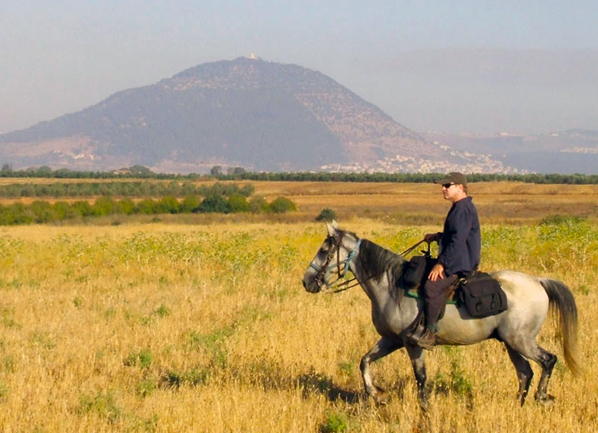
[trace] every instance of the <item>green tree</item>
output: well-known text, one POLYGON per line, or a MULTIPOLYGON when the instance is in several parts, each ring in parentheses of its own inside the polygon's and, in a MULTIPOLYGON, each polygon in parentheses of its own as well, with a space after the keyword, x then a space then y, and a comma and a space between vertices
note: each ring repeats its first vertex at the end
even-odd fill
POLYGON ((74 217, 77 213, 73 211, 73 210, 69 204, 65 202, 60 201, 53 204, 53 209, 54 213, 58 221, 63 221, 74 217))
POLYGON ((166 196, 159 200, 156 206, 157 213, 169 213, 174 214, 178 213, 179 209, 179 204, 175 197, 171 196, 166 196))
POLYGON ((85 217, 89 216, 93 214, 93 209, 91 205, 86 201, 77 201, 72 204, 70 208, 74 211, 73 212, 80 216, 85 217))
POLYGON ((223 195, 210 195, 204 199, 198 208, 198 212, 205 213, 213 212, 218 213, 229 213, 230 210, 228 201, 224 197, 223 195))
POLYGON ((140 165, 134 165, 129 168, 130 171, 132 175, 140 176, 150 176, 154 174, 150 169, 144 166, 140 165))
POLYGON ((155 214, 156 212, 156 202, 150 199, 146 199, 141 201, 137 204, 137 208, 141 214, 150 215, 155 214))
POLYGON ((270 203, 269 208, 270 212, 277 213, 285 213, 289 211, 296 211, 296 206, 290 199, 283 197, 279 197, 270 203))
POLYGON ((0 176, 4 177, 8 177, 12 175, 13 173, 12 164, 6 163, 4 163, 0 171, 0 176))
POLYGON ((29 206, 29 210, 33 213, 33 218, 36 223, 46 223, 55 220, 55 217, 52 206, 47 202, 45 201, 36 200, 29 206))
POLYGON ((201 201, 199 197, 195 195, 187 195, 181 203, 179 209, 180 213, 188 213, 195 212, 198 208, 201 203, 201 201))
POLYGON ((14 203, 6 208, 6 216, 7 224, 31 224, 34 220, 34 215, 28 207, 21 203, 14 203))
POLYGON ((229 210, 233 213, 245 212, 249 211, 249 206, 245 196, 237 193, 231 195, 228 200, 229 210))
POLYGON ((260 196, 254 196, 249 202, 249 211, 252 213, 256 214, 269 211, 268 210, 268 204, 264 197, 260 196))
POLYGON ((107 196, 103 196, 98 198, 95 203, 93 207, 94 214, 98 216, 104 216, 114 214, 118 212, 118 207, 115 201, 111 198, 107 196))
POLYGON ((117 213, 125 215, 130 215, 134 213, 135 213, 136 208, 135 204, 132 200, 127 198, 122 200, 117 203, 117 213))
POLYGON ((329 208, 324 208, 320 213, 315 219, 317 221, 331 221, 336 218, 336 214, 335 211, 329 208))

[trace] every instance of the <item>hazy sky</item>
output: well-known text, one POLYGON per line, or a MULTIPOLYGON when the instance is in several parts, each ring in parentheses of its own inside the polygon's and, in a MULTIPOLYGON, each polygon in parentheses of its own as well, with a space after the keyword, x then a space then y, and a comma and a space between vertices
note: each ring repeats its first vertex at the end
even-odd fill
POLYGON ((278 0, 209 1, 149 0, 0 0, 0 134, 86 108, 118 91, 151 84, 201 63, 231 59, 253 53, 267 61, 296 64, 324 73, 392 116, 396 121, 415 131, 538 133, 571 128, 598 128, 598 1, 508 0, 493 1, 455 0, 286 1, 278 0))

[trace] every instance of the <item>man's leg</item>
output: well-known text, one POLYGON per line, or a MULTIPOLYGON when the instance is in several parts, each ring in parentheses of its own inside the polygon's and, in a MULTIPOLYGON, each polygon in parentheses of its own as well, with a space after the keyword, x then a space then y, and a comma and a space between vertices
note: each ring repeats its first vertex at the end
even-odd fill
POLYGON ((457 275, 446 276, 446 273, 443 278, 435 281, 427 280, 424 287, 424 296, 425 304, 424 308, 426 323, 426 329, 423 335, 415 342, 422 347, 429 350, 435 345, 437 326, 438 320, 446 301, 445 296, 445 292, 448 287, 456 281, 457 275))

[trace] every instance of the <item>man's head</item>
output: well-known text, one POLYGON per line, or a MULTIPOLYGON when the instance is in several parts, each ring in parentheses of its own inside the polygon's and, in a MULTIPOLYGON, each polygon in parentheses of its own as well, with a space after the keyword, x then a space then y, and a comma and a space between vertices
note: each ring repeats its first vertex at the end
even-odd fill
POLYGON ((454 203, 458 201, 467 196, 467 181, 466 176, 461 173, 455 172, 451 172, 443 178, 439 180, 434 181, 434 183, 442 185, 442 187, 444 198, 454 203))

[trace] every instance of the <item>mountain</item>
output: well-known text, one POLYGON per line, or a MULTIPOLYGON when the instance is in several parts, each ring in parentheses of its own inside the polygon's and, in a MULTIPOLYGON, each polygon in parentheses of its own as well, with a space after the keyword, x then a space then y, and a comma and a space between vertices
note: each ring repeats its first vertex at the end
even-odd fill
POLYGON ((240 166, 250 170, 286 171, 307 170, 445 171, 455 168, 471 167, 469 171, 500 171, 504 169, 501 163, 482 155, 467 155, 430 142, 396 122, 381 110, 325 75, 296 65, 273 63, 252 57, 202 64, 151 85, 119 92, 84 110, 0 136, 0 162, 11 163, 14 168, 44 165, 86 170, 104 170, 140 164, 162 172, 205 172, 215 165, 240 166))

